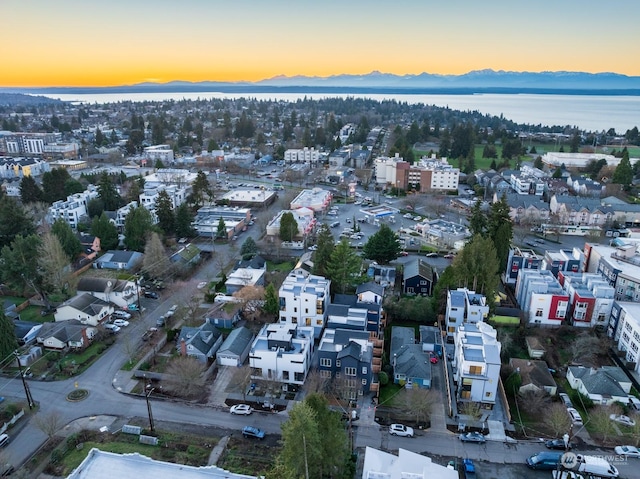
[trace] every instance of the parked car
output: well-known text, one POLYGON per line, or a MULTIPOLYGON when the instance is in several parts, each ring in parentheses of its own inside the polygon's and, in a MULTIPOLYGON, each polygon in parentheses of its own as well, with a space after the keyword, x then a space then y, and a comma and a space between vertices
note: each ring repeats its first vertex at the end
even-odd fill
POLYGON ((637 448, 633 446, 629 445, 622 445, 620 446, 616 446, 614 450, 617 455, 625 456, 630 457, 640 458, 640 450, 637 448))
POLYGON ((463 433, 459 435, 459 437, 460 441, 465 442, 469 442, 482 444, 486 442, 486 440, 483 434, 476 432, 470 432, 466 433, 463 433))
POLYGON ((112 317, 119 319, 122 319, 127 320, 132 318, 131 314, 125 311, 121 310, 117 310, 112 313, 112 317))
POLYGON ((567 393, 559 393, 558 396, 565 406, 566 407, 573 407, 573 405, 567 393))
POLYGON ((111 323, 108 323, 104 325, 104 327, 105 329, 113 333, 116 333, 120 331, 120 327, 116 325, 111 323))
POLYGON ((161 316, 157 318, 156 322, 156 326, 159 327, 163 327, 165 324, 166 320, 165 316, 161 316))
POLYGON ((238 404, 236 405, 235 405, 230 408, 230 412, 231 414, 242 415, 249 415, 253 412, 253 408, 250 406, 246 404, 238 404))
POLYGON ((616 422, 625 426, 631 427, 635 426, 636 422, 632 419, 629 417, 625 415, 620 415, 612 414, 609 417, 612 421, 616 422))
POLYGON ((438 363, 438 359, 437 355, 432 352, 430 352, 429 355, 429 359, 431 363, 432 364, 436 364, 438 363))
POLYGON ((247 437, 251 437, 259 439, 264 439, 265 435, 264 431, 258 428, 250 426, 245 426, 242 431, 243 436, 249 438, 247 437))
POLYGON ((568 406, 567 411, 573 424, 576 425, 582 425, 583 421, 581 416, 579 412, 574 408, 568 406))
POLYGON ((0 447, 4 447, 8 444, 10 439, 8 435, 3 433, 4 434, 0 434, 0 447))
POLYGON ((159 299, 159 295, 155 292, 151 291, 145 291, 144 293, 144 297, 147 298, 155 299, 159 299))
POLYGON ((175 304, 165 313, 165 317, 170 317, 174 315, 179 305, 175 304))
POLYGON ((205 281, 201 281, 203 282, 199 282, 197 286, 197 289, 202 289, 206 287, 207 286, 207 282, 205 281))
POLYGON ((310 252, 311 251, 315 251, 319 248, 318 247, 317 245, 313 245, 308 248, 310 252))
POLYGON ((437 252, 431 252, 424 255, 427 257, 437 257, 439 256, 437 252))
POLYGON ((406 251, 401 251, 400 253, 400 257, 401 256, 405 257, 409 255, 410 254, 406 251))
POLYGON ((467 479, 475 479, 476 477, 476 473, 475 466, 472 460, 471 459, 465 458, 464 460, 463 458, 464 474, 464 478, 467 479))
POLYGON ((553 440, 549 440, 545 441, 545 445, 548 449, 557 450, 562 450, 569 449, 573 448, 571 442, 566 445, 563 439, 551 439, 553 440))
POLYGON ((391 424, 389 427, 389 433, 392 435, 406 437, 414 437, 414 432, 413 428, 406 426, 402 424, 391 424))
POLYGON ((129 325, 129 322, 123 319, 115 319, 113 322, 113 324, 121 328, 129 325))

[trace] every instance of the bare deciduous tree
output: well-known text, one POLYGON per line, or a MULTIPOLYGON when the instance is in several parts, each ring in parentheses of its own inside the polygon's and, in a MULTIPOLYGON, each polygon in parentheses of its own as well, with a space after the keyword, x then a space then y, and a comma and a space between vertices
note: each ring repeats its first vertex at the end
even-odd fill
POLYGON ((203 390, 203 380, 202 376, 206 365, 191 357, 179 357, 172 360, 167 368, 166 373, 167 379, 163 383, 165 389, 178 396, 189 398, 195 396, 203 390))
POLYGON ((409 389, 404 389, 400 395, 399 401, 395 403, 400 405, 404 411, 410 414, 414 417, 416 422, 426 422, 430 417, 433 407, 439 400, 439 395, 436 391, 429 389, 423 389, 416 387, 409 389))
POLYGON ((575 338, 575 339, 571 344, 572 361, 580 363, 591 363, 594 357, 602 353, 603 344, 600 338, 593 336, 589 333, 582 333, 575 338))
POLYGON ((242 301, 243 309, 243 314, 245 318, 253 320, 257 318, 262 312, 261 305, 263 304, 265 296, 265 289, 261 286, 255 286, 247 285, 232 295, 242 301))
POLYGON ((475 402, 464 402, 458 409, 459 415, 463 415, 468 417, 472 421, 478 421, 482 416, 482 410, 479 403, 475 402))
POLYGON ((533 415, 536 415, 542 412, 549 404, 549 395, 543 390, 527 390, 518 393, 518 400, 521 407, 529 413, 533 415))
POLYGON ((555 403, 546 409, 544 419, 544 424, 551 429, 555 436, 558 437, 568 432, 571 425, 571 421, 565 406, 559 403, 555 403))
POLYGON ((47 435, 48 439, 52 439, 56 435, 57 431, 61 428, 63 424, 63 420, 61 414, 56 410, 47 413, 39 412, 34 418, 35 425, 44 433, 47 435))
POLYGON ((246 396, 247 390, 249 386, 253 381, 251 377, 252 373, 252 368, 247 364, 238 367, 234 375, 234 382, 241 387, 243 397, 243 401, 246 401, 246 396))
POLYGON ((589 420, 591 427, 597 431, 602 436, 602 440, 606 442, 610 436, 616 432, 615 429, 614 423, 610 418, 610 414, 614 413, 611 408, 599 405, 593 408, 589 413, 589 420))
POLYGON ((304 387, 307 394, 319 393, 320 394, 325 394, 330 383, 330 379, 325 377, 321 376, 319 369, 314 369, 309 372, 305 381, 304 387))

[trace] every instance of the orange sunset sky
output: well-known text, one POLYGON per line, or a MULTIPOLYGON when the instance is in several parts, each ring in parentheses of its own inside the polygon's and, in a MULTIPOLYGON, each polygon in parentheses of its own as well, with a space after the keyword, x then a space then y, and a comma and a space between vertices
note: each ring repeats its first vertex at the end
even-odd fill
POLYGON ((0 87, 59 86, 102 86, 178 80, 197 81, 255 81, 278 75, 328 76, 342 73, 361 74, 375 70, 398 74, 436 73, 459 74, 482 69, 522 71, 557 71, 614 72, 633 76, 640 75, 640 63, 638 59, 640 2, 617 0, 607 2, 587 0, 486 1, 376 0, 286 0, 107 0, 1 0, 0 14, 3 18, 2 65, 0 72, 0 87))

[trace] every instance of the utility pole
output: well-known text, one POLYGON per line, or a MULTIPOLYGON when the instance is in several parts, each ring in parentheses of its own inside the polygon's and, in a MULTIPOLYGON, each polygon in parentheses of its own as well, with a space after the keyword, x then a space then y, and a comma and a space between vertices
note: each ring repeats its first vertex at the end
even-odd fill
POLYGON ((14 351, 14 353, 18 366, 23 385, 25 391, 25 395, 30 409, 33 409, 35 405, 28 384, 25 379, 25 375, 24 371, 20 362, 19 356, 17 351, 14 351))
POLYGON ((149 399, 151 394, 155 388, 152 388, 150 382, 145 378, 145 396, 148 414, 149 423, 150 431, 155 433, 155 429, 151 405, 149 399))

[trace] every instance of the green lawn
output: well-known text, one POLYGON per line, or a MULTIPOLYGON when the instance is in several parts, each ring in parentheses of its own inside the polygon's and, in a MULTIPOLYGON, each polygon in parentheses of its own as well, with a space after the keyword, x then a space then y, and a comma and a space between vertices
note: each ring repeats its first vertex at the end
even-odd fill
POLYGON ((287 273, 291 271, 294 268, 295 264, 291 262, 287 261, 279 263, 275 263, 271 261, 267 261, 267 272, 276 271, 287 273))
POLYGON ((393 378, 389 378, 390 381, 387 385, 380 388, 379 400, 378 405, 392 406, 394 397, 404 388, 398 384, 392 383, 393 378))

